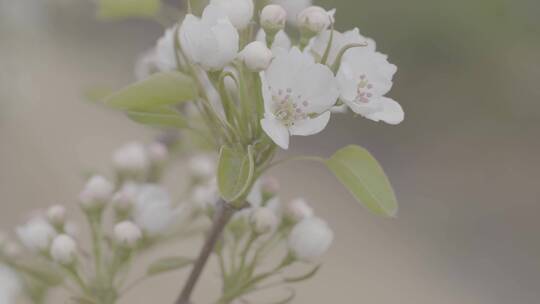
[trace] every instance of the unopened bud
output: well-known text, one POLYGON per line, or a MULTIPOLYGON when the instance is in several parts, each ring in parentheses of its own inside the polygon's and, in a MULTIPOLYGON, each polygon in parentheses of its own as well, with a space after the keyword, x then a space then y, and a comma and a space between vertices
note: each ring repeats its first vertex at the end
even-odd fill
POLYGON ((80 193, 79 198, 81 204, 84 209, 93 209, 102 207, 110 198, 114 190, 114 185, 105 178, 99 175, 95 175, 88 180, 82 192, 80 193))
POLYGON ((273 177, 267 177, 263 179, 262 184, 262 190, 265 194, 274 195, 278 193, 280 189, 280 184, 277 178, 273 177))
POLYGON ((291 220, 295 222, 301 221, 307 218, 310 218, 314 216, 314 211, 304 199, 300 198, 295 199, 285 206, 285 215, 291 220))
POLYGON ((317 6, 312 6, 303 10, 298 16, 298 24, 301 30, 306 34, 313 36, 325 30, 332 24, 334 11, 327 12, 326 10, 321 7, 317 6))
POLYGON ((305 261, 311 261, 320 257, 328 250, 333 240, 334 234, 325 221, 321 219, 313 217, 304 220, 298 223, 293 229, 290 234, 288 244, 289 242, 289 248, 296 258, 305 261))
POLYGON ((132 222, 128 221, 124 221, 115 225, 114 230, 114 236, 116 241, 123 246, 133 248, 142 237, 142 233, 140 228, 132 222))
POLYGON ((272 51, 267 47, 265 43, 258 41, 253 41, 246 46, 240 53, 239 56, 240 58, 248 68, 248 69, 252 71, 257 72, 264 70, 269 66, 272 60, 273 56, 272 51))
POLYGON ((121 147, 113 153, 113 164, 116 169, 121 172, 126 173, 136 173, 143 172, 147 169, 148 165, 148 158, 145 146, 137 142, 133 142, 125 145, 121 147))
POLYGON ((270 232, 276 228, 278 224, 278 219, 274 212, 270 208, 262 207, 263 208, 258 208, 253 211, 251 217, 251 223, 255 232, 259 234, 262 234, 270 232))
POLYGON ((126 214, 130 212, 137 197, 139 190, 139 186, 133 183, 125 183, 119 191, 114 194, 111 201, 117 213, 126 214))
POLYGON ((55 205, 48 208, 47 213, 47 217, 49 221, 53 226, 58 228, 58 227, 62 228, 63 227, 66 220, 66 216, 67 212, 64 206, 60 205, 55 205))
POLYGON ((56 237, 53 241, 51 247, 50 252, 52 259, 58 263, 65 265, 72 264, 75 260, 77 249, 76 243, 72 237, 65 234, 63 234, 56 237))
POLYGON ((261 26, 265 31, 266 33, 271 35, 276 33, 280 30, 284 29, 287 17, 287 13, 284 8, 279 5, 272 4, 264 7, 261 13, 260 18, 260 22, 261 26))

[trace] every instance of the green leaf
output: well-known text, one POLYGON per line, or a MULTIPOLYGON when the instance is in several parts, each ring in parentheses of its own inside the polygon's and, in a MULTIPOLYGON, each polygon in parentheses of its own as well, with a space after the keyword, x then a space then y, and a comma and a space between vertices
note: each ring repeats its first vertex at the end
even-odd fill
POLYGON ((165 257, 167 258, 162 258, 156 261, 150 265, 147 271, 147 275, 151 276, 163 273, 180 269, 190 265, 193 263, 193 259, 185 257, 165 257))
POLYGON ((99 0, 98 7, 98 17, 105 19, 119 19, 133 17, 152 17, 156 15, 160 10, 161 4, 160 0, 99 0))
POLYGON ((331 158, 325 162, 328 167, 353 195, 355 198, 371 211, 379 215, 394 217, 397 213, 398 207, 395 195, 389 181, 380 165, 368 151, 361 147, 352 145, 341 149, 334 154, 331 158))
POLYGON ((180 72, 175 71, 155 74, 139 82, 130 85, 111 95, 105 99, 105 103, 113 108, 123 110, 142 111, 142 112, 195 99, 197 94, 195 86, 191 78, 180 72))
POLYGON ((130 119, 136 122, 143 124, 158 127, 171 128, 185 128, 188 124, 178 111, 166 107, 145 111, 128 111, 127 114, 130 119))
POLYGON ((254 163, 253 154, 251 146, 248 149, 247 154, 239 153, 225 146, 223 146, 220 151, 217 176, 218 186, 223 199, 228 202, 234 202, 242 197, 247 191, 251 185, 254 173, 254 163))
POLYGON ((318 272, 321 267, 321 265, 317 265, 317 266, 307 273, 301 276, 296 277, 284 278, 284 281, 287 283, 295 283, 307 280, 311 278, 318 272))

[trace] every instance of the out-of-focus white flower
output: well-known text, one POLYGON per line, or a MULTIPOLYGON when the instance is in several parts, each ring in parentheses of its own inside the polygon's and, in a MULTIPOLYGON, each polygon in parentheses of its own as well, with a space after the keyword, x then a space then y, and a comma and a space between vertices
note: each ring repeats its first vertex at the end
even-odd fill
POLYGON ((49 207, 47 211, 47 217, 50 223, 54 226, 58 227, 62 227, 64 224, 66 220, 66 216, 67 212, 65 207, 61 205, 56 205, 49 207))
POLYGON ((124 145, 118 149, 113 153, 113 164, 115 168, 121 172, 133 173, 137 173, 142 172, 148 168, 149 162, 146 147, 142 144, 138 142, 131 142, 124 145))
POLYGON ((77 246, 74 240, 71 236, 64 234, 56 236, 52 243, 50 251, 51 256, 54 261, 61 264, 66 265, 72 264, 75 260, 77 250, 77 246))
POLYGON ((16 299, 20 293, 22 288, 22 284, 17 274, 10 268, 0 263, 0 304, 15 304, 17 299, 16 299))
POLYGON ((169 156, 169 154, 167 146, 160 142, 153 142, 147 146, 147 152, 149 160, 153 163, 157 164, 161 164, 167 160, 169 156))
POLYGON ((189 169, 192 175, 197 178, 203 179, 207 179, 215 176, 216 172, 216 163, 215 158, 209 155, 199 154, 201 155, 196 155, 190 158, 188 163, 189 169))
MULTIPOLYGON (((366 46, 356 47, 368 51, 375 51, 376 45, 375 41, 373 39, 367 38, 361 35, 358 28, 354 29, 343 33, 334 30, 333 33, 329 30, 324 31, 312 39, 308 45, 307 49, 312 55, 316 57, 316 60, 321 60, 325 53, 331 37, 332 37, 332 42, 326 64, 332 66, 335 62, 339 53, 346 47, 356 44, 361 44, 366 46)), ((350 48, 347 52, 356 48, 350 48)))
POLYGON ((116 241, 120 244, 127 247, 134 247, 137 243, 142 237, 142 233, 140 228, 132 222, 128 221, 124 221, 115 225, 114 230, 114 236, 116 241))
POLYGON ((321 7, 317 6, 311 6, 301 11, 298 15, 298 25, 300 28, 302 30, 312 34, 318 34, 327 29, 334 22, 334 18, 335 10, 327 11, 321 7))
POLYGON ((312 0, 272 0, 271 2, 275 4, 277 4, 281 6, 286 10, 287 14, 287 18, 290 24, 295 25, 297 25, 297 18, 298 14, 306 8, 312 5, 312 0))
POLYGON ((145 79, 155 72, 159 71, 157 64, 157 57, 155 48, 153 48, 145 52, 138 57, 135 63, 134 71, 135 77, 138 81, 145 79))
POLYGON ((252 212, 251 217, 251 221, 253 228, 256 233, 261 234, 267 233, 273 231, 277 227, 278 223, 278 218, 272 209, 265 207, 261 207, 259 208, 255 208, 252 212))
POLYGON ((191 14, 186 15, 179 32, 181 46, 185 54, 191 62, 198 64, 205 70, 220 70, 234 59, 238 53, 239 43, 239 35, 235 27, 232 25, 227 16, 218 6, 212 5, 208 5, 204 10, 201 19, 191 14))
POLYGON ((193 191, 191 195, 191 199, 197 208, 197 209, 205 211, 214 208, 216 203, 219 198, 219 193, 216 180, 212 179, 211 181, 206 184, 196 186, 193 191))
POLYGON ((173 71, 178 69, 178 64, 175 52, 175 39, 176 25, 172 27, 167 29, 162 37, 158 39, 155 48, 155 64, 159 71, 173 71))
POLYGON ((211 0, 209 4, 217 6, 225 12, 228 17, 230 21, 237 29, 242 30, 248 26, 253 16, 254 12, 254 5, 253 0, 211 0))
POLYGON ((289 248, 296 258, 306 261, 311 261, 320 257, 328 250, 333 240, 334 235, 332 231, 329 227, 326 222, 319 218, 312 217, 304 220, 295 225, 289 236, 289 248))
POLYGON ((384 96, 392 87, 392 78, 398 68, 387 61, 387 56, 377 52, 356 48, 347 52, 343 57, 341 65, 336 77, 341 91, 341 100, 349 106, 352 111, 374 121, 383 121, 390 124, 399 124, 404 118, 404 113, 402 107, 395 101, 384 96))
POLYGON ((88 209, 99 208, 103 206, 110 198, 114 190, 114 185, 102 176, 94 175, 87 182, 79 196, 80 202, 83 208, 88 209))
POLYGON ((254 41, 245 46, 245 48, 239 53, 239 57, 250 70, 256 72, 264 70, 269 66, 271 61, 273 57, 272 51, 266 47, 265 43, 258 41, 254 41))
MULTIPOLYGON (((292 44, 290 39, 286 33, 285 31, 281 30, 275 35, 274 40, 271 46, 271 49, 274 54, 278 48, 281 48, 285 50, 289 50, 290 49, 292 44)), ((257 34, 256 39, 259 41, 266 43, 266 33, 261 28, 257 34)))
POLYGON ((261 26, 266 32, 275 33, 279 31, 284 29, 287 17, 287 13, 283 7, 275 4, 271 4, 264 7, 261 12, 260 17, 260 22, 261 26))
POLYGON ((312 57, 303 53, 294 46, 290 51, 278 50, 269 68, 261 74, 265 111, 265 115, 261 122, 261 126, 268 136, 278 145, 284 149, 288 148, 290 135, 298 135, 305 136, 318 133, 325 128, 330 118, 330 108, 334 105, 339 94, 338 87, 333 74, 329 68, 323 65, 315 63, 312 57))
POLYGON ((285 206, 285 215, 294 222, 298 222, 303 220, 314 216, 314 212, 312 207, 302 198, 298 198, 293 200, 285 206))
POLYGON ((111 201, 114 206, 115 210, 122 213, 128 212, 131 210, 136 199, 139 191, 139 186, 134 183, 125 183, 120 190, 116 192, 113 196, 111 201))
POLYGON ((169 227, 173 220, 177 216, 177 212, 173 209, 168 192, 163 188, 159 186, 151 184, 148 184, 141 186, 134 204, 133 217, 135 223, 146 233, 150 236, 155 236, 164 233, 169 227))
POLYGON ((16 228, 16 233, 23 245, 27 248, 31 250, 38 251, 43 251, 47 250, 52 240, 56 235, 55 229, 52 226, 48 221, 41 217, 32 217, 27 223, 16 228))

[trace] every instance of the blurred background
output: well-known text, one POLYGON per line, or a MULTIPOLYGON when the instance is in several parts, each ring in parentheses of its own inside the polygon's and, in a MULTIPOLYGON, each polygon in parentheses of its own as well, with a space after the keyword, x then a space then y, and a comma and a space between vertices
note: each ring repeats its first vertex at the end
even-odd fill
MULTIPOLYGON (((328 8, 337 7, 337 28, 343 30, 358 26, 362 34, 376 39, 380 52, 386 53, 399 68, 390 96, 402 103, 406 113, 405 122, 398 126, 379 124, 361 118, 334 119, 322 135, 294 139, 289 154, 304 153, 327 156, 343 145, 354 143, 365 146, 379 159, 394 185, 400 204, 400 214, 396 220, 382 219, 372 215, 359 206, 326 169, 307 163, 295 163, 272 171, 281 179, 287 200, 303 193, 336 231, 336 241, 319 276, 299 287, 295 303, 342 303, 535 304, 540 302, 540 85, 540 2, 536 0, 408 0, 329 0, 318 2, 328 8)), ((119 87, 133 80, 133 64, 140 53, 152 46, 162 33, 161 25, 151 21, 102 22, 95 19, 95 6, 88 0, 0 0, 0 229, 7 230, 19 223, 33 209, 56 203, 72 204, 83 182, 81 172, 88 169, 106 169, 110 162, 110 152, 122 143, 135 139, 150 140, 155 133, 126 119, 119 114, 85 101, 82 94, 90 87, 101 85, 119 87)), ((146 286, 131 293, 122 303, 172 303, 185 274, 174 274, 150 281, 146 286)), ((218 281, 211 268, 195 292, 200 304, 214 298, 218 281)), ((201 243, 196 241, 183 249, 194 252, 201 243)))

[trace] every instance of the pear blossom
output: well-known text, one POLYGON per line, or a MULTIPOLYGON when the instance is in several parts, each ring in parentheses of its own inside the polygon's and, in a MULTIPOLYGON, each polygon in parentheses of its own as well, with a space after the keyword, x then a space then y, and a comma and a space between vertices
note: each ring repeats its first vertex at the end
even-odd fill
POLYGON ((298 25, 302 30, 313 34, 317 34, 327 29, 334 22, 334 18, 335 10, 327 11, 321 7, 317 6, 310 6, 299 13, 297 17, 298 19, 298 25))
POLYGON ((83 208, 88 209, 99 208, 103 206, 110 198, 114 190, 114 185, 104 177, 99 175, 94 175, 88 180, 79 196, 79 200, 83 208))
POLYGON ((271 4, 264 7, 261 12, 260 17, 260 23, 265 32, 275 33, 285 28, 286 19, 287 17, 287 13, 283 7, 279 5, 271 4))
POLYGON ((207 183, 200 185, 196 186, 193 190, 191 195, 191 199, 197 208, 197 209, 205 211, 214 208, 216 203, 219 198, 219 193, 216 179, 213 179, 207 183))
POLYGON ((268 136, 278 145, 284 149, 288 148, 290 135, 299 135, 304 136, 318 133, 325 128, 330 118, 329 109, 334 105, 339 94, 338 88, 333 74, 329 68, 323 65, 315 63, 312 57, 303 53, 298 48, 294 47, 289 51, 279 50, 268 69, 261 74, 265 111, 265 115, 261 122, 261 126, 268 136))
POLYGON ((280 189, 280 184, 278 179, 274 177, 266 177, 262 179, 261 186, 262 192, 267 193, 273 195, 277 194, 277 193, 280 189))
POLYGON ((75 242, 71 236, 64 234, 56 236, 51 245, 50 254, 52 259, 58 263, 65 265, 68 265, 74 262, 77 250, 77 246, 75 242))
POLYGON ((52 240, 56 235, 55 229, 53 227, 47 220, 41 217, 37 216, 30 219, 27 223, 16 228, 17 235, 24 246, 28 249, 35 251, 42 251, 47 250, 52 240))
MULTIPOLYGON (((271 46, 270 47, 270 48, 274 54, 278 48, 281 48, 287 50, 291 49, 292 43, 289 37, 285 31, 281 30, 276 33, 276 34, 273 41, 271 46)), ((261 29, 257 32, 256 40, 259 41, 266 43, 266 35, 265 31, 261 29)))
POLYGON ((278 218, 273 210, 269 208, 265 207, 259 207, 261 208, 256 208, 252 211, 251 216, 251 221, 253 228, 256 233, 262 234, 270 232, 276 228, 278 224, 278 218))
POLYGON ((20 293, 22 288, 22 283, 16 272, 10 268, 0 263, 0 304, 12 304, 16 303, 17 297, 20 293))
POLYGON ((158 70, 163 72, 166 71, 172 71, 178 69, 178 65, 175 47, 175 42, 176 24, 175 26, 168 28, 165 32, 163 36, 159 38, 156 44, 154 54, 155 57, 153 59, 158 70))
POLYGON ((116 169, 122 172, 135 173, 139 172, 143 172, 148 167, 149 163, 146 147, 142 144, 138 142, 131 142, 122 146, 113 153, 113 164, 116 169))
POLYGON ((328 250, 333 240, 334 235, 332 230, 330 229, 325 221, 319 218, 308 218, 295 225, 289 236, 289 247, 291 251, 297 259, 305 261, 312 261, 320 257, 328 250))
POLYGON ((312 0, 272 0, 271 2, 275 4, 279 5, 284 8, 287 13, 287 19, 289 23, 293 25, 297 25, 297 18, 298 14, 306 8, 312 5, 312 0))
POLYGON ((227 15, 230 21, 237 29, 241 30, 246 28, 249 24, 253 16, 254 12, 254 5, 253 0, 211 0, 209 4, 217 6, 223 10, 227 15))
POLYGON ((245 46, 245 47, 239 54, 239 58, 242 60, 249 70, 256 72, 262 71, 268 67, 273 57, 272 50, 268 49, 265 43, 258 41, 254 41, 245 46))
POLYGON ((121 189, 114 194, 111 201, 116 211, 123 213, 128 212, 131 210, 136 199, 139 191, 139 187, 137 184, 130 182, 123 184, 121 189))
MULTIPOLYGON (((306 48, 318 61, 322 59, 326 51, 331 38, 332 38, 332 42, 326 64, 332 66, 335 62, 339 53, 346 47, 356 44, 361 44, 366 46, 356 47, 369 51, 375 51, 376 45, 375 41, 373 39, 367 38, 361 35, 358 28, 353 29, 342 33, 338 31, 334 30, 332 35, 332 30, 327 30, 322 32, 311 40, 307 48, 306 48)), ((355 48, 350 48, 347 52, 354 49, 355 48)))
POLYGON ((142 233, 140 228, 132 222, 128 221, 124 221, 119 223, 114 226, 114 236, 116 241, 120 244, 124 246, 130 247, 134 247, 137 243, 142 237, 142 233))
POLYGON ((133 216, 134 222, 146 233, 151 236, 155 236, 164 233, 169 227, 176 216, 177 215, 171 204, 171 200, 169 195, 165 189, 157 185, 151 184, 146 184, 141 186, 134 203, 133 216))
POLYGON ((344 55, 341 65, 336 77, 339 84, 341 95, 341 100, 349 106, 352 111, 374 121, 383 121, 390 124, 399 124, 404 118, 404 113, 402 108, 396 101, 383 96, 392 88, 392 78, 397 69, 395 65, 391 64, 387 61, 387 56, 377 52, 357 48, 349 51, 344 55))
POLYGON ((201 19, 191 14, 186 15, 179 32, 179 37, 182 49, 189 60, 194 63, 198 64, 206 70, 220 70, 234 59, 238 53, 239 43, 239 34, 223 10, 219 7, 211 4, 204 9, 201 19))
POLYGON ((64 206, 60 205, 55 205, 48 208, 47 213, 47 218, 52 225, 56 227, 61 227, 64 225, 66 218, 66 214, 67 212, 64 206))
POLYGON ((214 156, 203 154, 199 154, 201 155, 196 155, 190 158, 188 162, 188 166, 191 173, 194 177, 202 179, 206 179, 210 178, 215 175, 217 166, 214 156))
POLYGON ((298 222, 303 220, 314 216, 314 212, 312 207, 302 198, 297 198, 288 203, 285 207, 285 213, 286 217, 295 222, 298 222))

